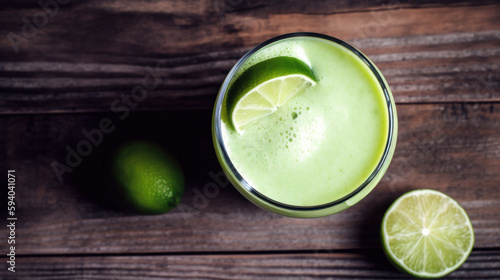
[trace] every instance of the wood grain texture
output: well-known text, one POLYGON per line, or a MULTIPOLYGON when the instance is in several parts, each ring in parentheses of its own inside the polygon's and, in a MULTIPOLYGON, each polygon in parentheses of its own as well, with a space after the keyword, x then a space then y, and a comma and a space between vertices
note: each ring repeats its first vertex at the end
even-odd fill
MULTIPOLYGON (((409 279, 389 265, 381 250, 378 233, 382 215, 392 201, 407 191, 423 188, 439 189, 454 198, 466 209, 473 224, 476 238, 475 249, 466 263, 447 279, 500 279, 500 73, 500 6, 497 0, 449 0, 441 1, 355 0, 321 1, 205 0, 197 1, 97 0, 69 1, 33 36, 21 43, 16 54, 8 37, 10 32, 23 36, 23 17, 30 21, 43 11, 35 0, 0 2, 0 145, 0 170, 15 169, 17 177, 16 275, 0 269, 0 279, 386 279, 409 279), (399 141, 393 161, 385 177, 372 194, 353 207, 339 214, 317 219, 292 219, 266 212, 249 203, 223 178, 213 150, 210 127, 211 111, 218 89, 227 73, 240 57, 253 46, 276 35, 299 31, 319 32, 346 40, 368 55, 385 74, 398 104, 399 122, 399 141), (163 145, 179 159, 185 171, 187 187, 180 207, 165 215, 143 216, 118 209, 107 192, 109 174, 107 158, 119 144, 130 139, 146 139, 163 145), (103 135, 103 141, 59 182, 51 166, 55 161, 66 164, 67 149, 75 149, 86 139, 83 130, 93 131, 105 117, 112 121, 115 131, 103 135), (148 66, 163 80, 129 113, 111 111, 112 103, 130 95, 133 88, 143 83, 148 66)), ((0 209, 5 209, 6 196, 0 194, 0 209)), ((7 242, 0 242, 0 252, 7 252, 7 242)), ((0 236, 7 236, 6 227, 0 227, 0 236)), ((0 211, 0 219, 5 220, 6 211, 0 211)))
POLYGON ((207 109, 212 107, 217 91, 225 76, 237 60, 253 46, 269 38, 289 32, 310 31, 331 35, 346 40, 370 56, 386 76, 398 103, 481 101, 500 101, 500 5, 495 1, 467 1, 435 3, 431 1, 387 1, 392 5, 382 5, 385 1, 349 1, 304 3, 300 1, 267 2, 254 0, 244 1, 233 7, 222 0, 193 2, 185 1, 91 1, 65 4, 33 38, 19 45, 19 51, 16 55, 7 36, 10 32, 22 34, 22 16, 29 18, 42 9, 28 0, 9 5, 4 3, 0 15, 0 114, 23 113, 108 112, 113 101, 129 94, 134 86, 141 84, 147 66, 157 67, 162 81, 135 110, 192 109, 207 109), (225 5, 221 16, 220 2, 225 5))
MULTIPOLYGON (((477 248, 500 247, 500 189, 500 103, 458 103, 453 104, 399 105, 399 138, 394 159, 384 179, 367 198, 344 212, 320 219, 295 219, 283 217, 261 210, 246 200, 231 186, 219 187, 219 193, 203 203, 195 192, 203 193, 206 186, 218 182, 208 174, 221 172, 213 151, 210 130, 210 111, 133 112, 122 122, 113 114, 14 115, 0 117, 0 124, 4 132, 0 137, 5 146, 6 168, 16 170, 18 177, 18 228, 19 254, 57 254, 183 252, 344 249, 380 247, 378 233, 382 215, 392 201, 402 194, 413 189, 428 188, 442 191, 454 198, 465 208, 474 226, 477 248), (187 188, 180 207, 165 215, 143 216, 116 210, 107 196, 105 179, 110 175, 104 168, 103 161, 118 143, 131 138, 148 139, 160 143, 172 151, 184 167, 187 180, 187 188), (64 174, 62 184, 58 181, 50 165, 54 161, 65 163, 66 146, 76 149, 78 143, 86 139, 81 129, 91 130, 97 127, 100 120, 106 117, 114 121, 115 131, 105 135, 102 143, 70 174, 64 174)), ((6 251, 6 243, 0 243, 0 251, 6 251)), ((5 228, 0 228, 0 235, 7 234, 5 228)))
MULTIPOLYGON (((381 250, 367 250, 354 253, 346 253, 330 252, 304 253, 300 255, 279 254, 245 255, 238 254, 228 255, 172 255, 144 256, 68 257, 20 258, 18 268, 15 274, 8 272, 1 271, 5 280, 26 279, 63 279, 67 280, 78 279, 183 279, 231 279, 235 280, 256 279, 412 279, 391 266, 385 258, 381 250)), ((443 279, 500 279, 500 251, 473 251, 467 261, 456 271, 443 279)))

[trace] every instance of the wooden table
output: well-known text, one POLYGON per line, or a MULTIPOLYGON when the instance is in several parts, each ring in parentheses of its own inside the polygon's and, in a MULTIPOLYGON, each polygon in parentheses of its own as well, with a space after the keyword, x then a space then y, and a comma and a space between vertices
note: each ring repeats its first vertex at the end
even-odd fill
POLYGON ((444 192, 456 199, 467 211, 474 227, 476 239, 473 253, 461 268, 449 275, 450 279, 500 279, 500 6, 498 1, 393 1, 316 1, 208 0, 198 1, 86 0, 41 0, 57 4, 44 9, 34 1, 20 0, 0 3, 0 140, 4 146, 0 153, 3 180, 0 229, 1 279, 303 279, 408 278, 388 264, 381 250, 378 232, 382 215, 392 201, 411 189, 430 188, 444 192), (394 159, 384 179, 370 195, 352 208, 338 214, 318 219, 293 219, 266 212, 251 204, 221 178, 219 194, 201 204, 195 193, 217 181, 209 174, 220 174, 221 170, 213 151, 210 128, 211 111, 219 86, 234 63, 253 46, 276 35, 299 31, 312 31, 341 38, 359 48, 378 65, 393 90, 399 116, 399 139, 394 159), (102 165, 111 147, 131 137, 160 142, 178 157, 185 169, 188 185, 180 207, 165 215, 143 216, 117 210, 104 193, 107 174, 102 165), (60 182, 53 169, 54 162, 66 163, 67 149, 76 149, 86 137, 83 132, 99 128, 103 119, 110 119, 114 128, 71 172, 64 173, 60 182), (15 169, 16 179, 16 273, 7 272, 6 255, 8 248, 6 172, 15 169), (147 92, 147 98, 130 107, 130 113, 119 112, 112 106, 125 106, 123 99, 142 83, 149 70, 162 81, 147 92))

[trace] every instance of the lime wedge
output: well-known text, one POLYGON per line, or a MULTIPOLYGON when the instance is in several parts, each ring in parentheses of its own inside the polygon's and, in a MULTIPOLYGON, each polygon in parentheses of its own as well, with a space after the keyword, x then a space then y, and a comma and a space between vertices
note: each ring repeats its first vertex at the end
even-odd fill
POLYGON ((436 278, 445 276, 459 267, 468 257, 473 247, 474 237, 472 225, 465 211, 455 200, 440 192, 432 190, 415 190, 407 193, 400 197, 389 207, 383 219, 381 229, 383 246, 387 257, 398 268, 414 276, 424 278, 436 278))
POLYGON ((241 133, 245 126, 273 113, 281 106, 310 87, 316 84, 316 79, 312 71, 308 65, 299 59, 290 57, 276 57, 258 63, 245 70, 232 84, 229 89, 226 101, 226 107, 230 121, 238 133, 241 133))

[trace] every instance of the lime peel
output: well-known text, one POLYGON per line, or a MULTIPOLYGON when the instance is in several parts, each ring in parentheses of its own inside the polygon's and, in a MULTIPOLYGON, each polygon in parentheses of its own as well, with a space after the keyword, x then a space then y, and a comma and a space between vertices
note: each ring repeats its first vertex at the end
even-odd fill
POLYGON ((113 158, 113 166, 112 170, 115 184, 112 194, 117 202, 121 204, 128 209, 132 209, 143 214, 161 214, 169 211, 179 205, 184 189, 185 184, 183 171, 177 160, 160 147, 152 143, 144 141, 130 141, 118 148, 113 158))

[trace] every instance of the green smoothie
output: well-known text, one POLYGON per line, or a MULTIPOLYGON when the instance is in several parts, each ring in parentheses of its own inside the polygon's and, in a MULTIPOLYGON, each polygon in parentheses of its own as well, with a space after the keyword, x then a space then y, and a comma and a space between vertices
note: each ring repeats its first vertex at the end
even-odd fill
POLYGON ((247 125, 243 131, 238 132, 231 126, 224 102, 221 108, 221 134, 226 152, 234 168, 251 187, 263 196, 278 203, 294 206, 315 206, 327 204, 347 197, 367 180, 380 163, 388 144, 390 116, 387 101, 379 81, 370 68, 356 55, 345 47, 324 39, 311 37, 292 37, 272 43, 258 50, 243 62, 233 75, 232 81, 252 65, 278 56, 295 57, 308 64, 316 78, 317 83, 294 97, 273 113, 247 125))

